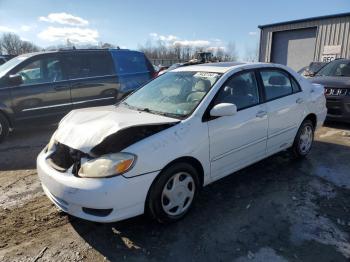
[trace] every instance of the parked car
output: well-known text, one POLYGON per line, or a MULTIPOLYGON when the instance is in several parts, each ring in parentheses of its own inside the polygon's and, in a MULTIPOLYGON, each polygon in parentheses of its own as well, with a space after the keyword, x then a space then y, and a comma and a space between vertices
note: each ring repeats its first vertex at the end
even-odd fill
POLYGON ((5 57, 0 55, 0 65, 4 64, 7 60, 5 57))
POLYGON ((156 78, 114 106, 74 110, 63 119, 50 141, 37 158, 37 170, 43 189, 48 197, 58 208, 74 216, 93 221, 104 222, 117 221, 145 213, 161 222, 171 222, 180 219, 189 211, 202 187, 282 150, 290 149, 294 156, 301 158, 305 157, 311 149, 314 135, 314 130, 322 124, 326 115, 325 99, 322 86, 312 84, 292 70, 282 65, 255 63, 250 64, 230 63, 214 63, 179 68, 156 78))
POLYGON ((157 72, 157 76, 160 75, 160 71, 161 72, 168 69, 169 67, 170 66, 165 66, 159 65, 158 68, 157 72))
POLYGON ((350 122, 350 59, 338 59, 331 62, 324 67, 310 80, 314 83, 322 84, 325 88, 324 92, 326 97, 328 110, 327 119, 333 121, 337 121, 350 122))
POLYGON ((304 67, 298 71, 299 74, 307 78, 312 77, 314 77, 317 73, 320 70, 328 63, 326 62, 311 62, 308 66, 304 67))
POLYGON ((15 55, 0 55, 0 65, 4 64, 6 62, 11 59, 15 57, 15 55))
POLYGON ((73 109, 79 108, 114 104, 119 100, 153 78, 155 72, 151 64, 142 52, 118 49, 91 49, 89 50, 67 50, 26 54, 14 58, 0 66, 0 140, 4 139, 11 128, 21 125, 34 125, 43 121, 55 122, 73 109))

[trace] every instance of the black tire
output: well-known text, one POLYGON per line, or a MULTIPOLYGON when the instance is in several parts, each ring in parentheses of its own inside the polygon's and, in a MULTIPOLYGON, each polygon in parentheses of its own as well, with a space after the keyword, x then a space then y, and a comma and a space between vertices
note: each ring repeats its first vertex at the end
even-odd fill
MULTIPOLYGON (((199 177, 198 172, 193 166, 187 163, 183 162, 179 162, 172 165, 167 168, 161 172, 152 185, 149 192, 146 202, 145 211, 146 215, 152 219, 154 219, 161 223, 170 223, 178 221, 186 215, 192 207, 198 195, 200 187, 199 177), (193 183, 194 187, 190 186, 192 181, 187 185, 194 189, 193 197, 190 203, 186 203, 186 199, 184 202, 184 206, 189 206, 180 214, 176 215, 172 215, 166 212, 164 208, 163 209, 165 199, 167 198, 163 195, 163 191, 167 185, 171 184, 171 180, 176 176, 182 172, 186 174, 186 179, 190 179, 187 175, 191 176, 193 183)), ((181 182, 181 174, 179 179, 181 182)))
POLYGON ((314 127, 312 121, 308 119, 307 119, 302 122, 302 123, 300 127, 294 140, 293 147, 292 145, 291 151, 293 155, 294 158, 299 159, 305 158, 309 153, 311 150, 314 138, 314 127), (311 130, 311 144, 308 146, 303 146, 302 136, 305 129, 311 130))
POLYGON ((0 143, 8 136, 9 132, 9 127, 10 129, 9 123, 6 117, 0 112, 0 143))

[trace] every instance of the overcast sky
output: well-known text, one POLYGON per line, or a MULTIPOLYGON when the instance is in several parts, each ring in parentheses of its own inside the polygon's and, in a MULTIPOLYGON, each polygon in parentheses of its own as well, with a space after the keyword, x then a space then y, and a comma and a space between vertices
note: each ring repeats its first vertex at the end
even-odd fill
POLYGON ((258 25, 323 15, 350 12, 350 0, 264 0, 208 1, 204 0, 198 1, 181 0, 171 1, 150 0, 144 1, 62 0, 0 0, 0 34, 4 32, 14 32, 22 38, 43 47, 66 42, 67 37, 74 43, 90 43, 107 42, 127 48, 136 49, 139 44, 144 44, 148 41, 154 41, 161 40, 168 44, 178 43, 183 44, 191 44, 206 47, 224 47, 230 41, 235 42, 239 55, 243 58, 246 51, 255 47, 259 39, 258 25))

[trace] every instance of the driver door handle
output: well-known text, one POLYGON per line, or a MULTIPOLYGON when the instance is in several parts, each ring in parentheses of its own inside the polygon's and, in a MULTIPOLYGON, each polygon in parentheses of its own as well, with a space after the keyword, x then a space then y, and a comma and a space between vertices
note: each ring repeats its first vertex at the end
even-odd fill
POLYGON ((262 110, 260 112, 259 110, 256 114, 256 118, 257 117, 261 118, 267 115, 267 112, 262 110))
POLYGON ((304 101, 303 98, 298 98, 296 101, 296 103, 300 104, 304 101))

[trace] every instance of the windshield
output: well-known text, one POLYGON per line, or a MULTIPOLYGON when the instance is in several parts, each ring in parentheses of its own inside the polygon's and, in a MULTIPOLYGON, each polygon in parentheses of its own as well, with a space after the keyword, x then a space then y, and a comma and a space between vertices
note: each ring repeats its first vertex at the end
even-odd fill
POLYGON ((169 72, 155 79, 125 99, 121 104, 130 108, 168 116, 178 118, 183 118, 191 114, 200 102, 215 83, 220 78, 221 74, 217 73, 203 72, 169 72))
POLYGON ((29 57, 28 55, 20 55, 22 56, 18 56, 8 61, 0 66, 0 78, 4 76, 6 74, 13 68, 23 61, 29 57))
POLYGON ((327 63, 321 62, 311 62, 309 66, 309 70, 314 73, 316 73, 324 67, 327 63))
POLYGON ((332 62, 331 62, 323 67, 317 74, 317 76, 333 76, 346 77, 350 77, 350 61, 348 60, 336 60, 332 62))

